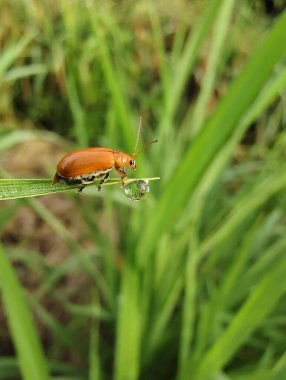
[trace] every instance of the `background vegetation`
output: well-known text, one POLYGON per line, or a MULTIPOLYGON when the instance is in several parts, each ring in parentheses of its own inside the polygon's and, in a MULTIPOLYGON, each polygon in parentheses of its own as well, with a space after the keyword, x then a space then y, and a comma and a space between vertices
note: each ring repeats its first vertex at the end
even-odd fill
POLYGON ((63 194, 1 202, 0 286, 1 290, 0 379, 61 379, 120 380, 151 379, 282 380, 286 378, 286 283, 285 228, 286 224, 285 103, 286 70, 285 61, 286 14, 282 2, 217 0, 209 1, 127 1, 117 2, 49 0, 38 1, 2 0, 0 7, 0 126, 1 178, 52 178, 58 160, 64 152, 79 147, 102 145, 132 152, 140 115, 144 125, 141 144, 157 137, 160 141, 138 157, 136 177, 160 176, 162 180, 151 183, 151 192, 144 201, 136 203, 127 199, 120 186, 104 187, 100 193, 91 187, 78 197, 74 189, 63 194))

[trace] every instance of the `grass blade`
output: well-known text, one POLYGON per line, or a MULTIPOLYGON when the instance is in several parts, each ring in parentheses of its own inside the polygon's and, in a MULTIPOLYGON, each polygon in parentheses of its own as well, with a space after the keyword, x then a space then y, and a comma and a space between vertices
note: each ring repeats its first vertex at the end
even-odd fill
POLYGON ((213 347, 207 352, 195 371, 194 378, 199 379, 203 379, 211 377, 228 362, 234 353, 251 333, 256 329, 264 318, 273 308, 280 298, 286 291, 285 273, 286 269, 286 257, 281 256, 272 270, 264 276, 262 280, 257 285, 229 326, 213 347))
MULTIPOLYGON (((112 58, 111 53, 106 42, 106 37, 103 32, 105 17, 107 22, 108 15, 101 11, 95 10, 97 11, 91 14, 90 13, 93 30, 95 35, 100 56, 100 62, 105 79, 110 91, 115 111, 120 125, 123 137, 123 140, 130 152, 133 148, 135 137, 135 130, 133 133, 131 114, 125 94, 125 89, 121 87, 118 78, 122 77, 123 73, 118 73, 115 67, 112 66, 112 58)), ((116 33, 116 30, 110 30, 111 33, 116 33)), ((108 28, 111 28, 110 24, 108 28)))
POLYGON ((217 18, 216 23, 214 27, 213 36, 210 52, 209 53, 207 66, 205 75, 202 84, 202 89, 198 99, 196 103, 192 120, 192 134, 196 134, 200 129, 203 123, 205 115, 205 111, 207 108, 207 103, 212 92, 215 81, 215 77, 219 61, 221 54, 222 47, 228 31, 229 24, 232 13, 234 1, 225 0, 222 5, 220 12, 217 18))
POLYGON ((12 267, 9 262, 1 246, 0 248, 0 284, 5 308, 7 313, 11 331, 16 349, 23 377, 23 379, 28 380, 35 379, 48 380, 49 376, 46 362, 43 351, 28 308, 25 299, 23 292, 12 267))
POLYGON ((125 265, 121 287, 121 296, 119 312, 117 320, 117 333, 115 357, 115 380, 134 380, 138 378, 140 366, 140 354, 141 328, 141 309, 139 301, 140 297, 139 276, 132 266, 125 265))
MULTIPOLYGON (((73 189, 79 189, 82 185, 69 185, 62 183, 57 183, 53 185, 51 179, 0 179, 0 200, 4 200, 22 198, 33 197, 37 196, 46 195, 59 192, 66 191, 73 189)), ((121 184, 121 180, 117 178, 111 178, 105 182, 102 186, 121 184)), ((95 179, 94 183, 86 186, 93 186, 97 185, 100 181, 100 179, 95 179)), ((146 181, 160 179, 157 177, 149 178, 141 179, 146 181)), ((127 179, 126 182, 127 183, 136 181, 138 179, 127 179)))
POLYGON ((176 74, 170 86, 171 90, 168 95, 165 117, 163 117, 160 127, 161 128, 160 135, 167 132, 179 104, 184 87, 195 62, 199 50, 204 42, 207 35, 215 19, 220 7, 221 0, 212 1, 207 8, 205 15, 201 22, 197 27, 194 32, 188 39, 185 49, 179 62, 179 65, 176 69, 176 74))
POLYGON ((49 71, 48 70, 47 66, 42 64, 33 64, 25 66, 24 66, 9 70, 4 77, 4 81, 13 81, 30 76, 32 76, 41 74, 45 74, 49 71))
POLYGON ((222 223, 209 237, 204 240, 199 248, 201 257, 207 255, 215 246, 219 244, 233 231, 242 223, 245 218, 258 208, 268 199, 274 194, 282 190, 286 185, 286 180, 285 169, 270 176, 256 187, 253 191, 248 193, 239 203, 238 201, 230 214, 222 223))
POLYGON ((32 40, 33 36, 29 34, 20 39, 20 40, 10 46, 1 54, 0 65, 0 84, 2 80, 2 79, 9 67, 16 59, 22 52, 30 42, 32 40))

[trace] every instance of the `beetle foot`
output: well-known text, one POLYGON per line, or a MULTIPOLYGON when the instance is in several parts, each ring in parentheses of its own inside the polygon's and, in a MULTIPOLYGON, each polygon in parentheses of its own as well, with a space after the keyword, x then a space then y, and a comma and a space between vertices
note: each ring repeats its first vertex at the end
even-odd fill
POLYGON ((124 188, 125 184, 126 186, 126 181, 127 177, 122 177, 124 178, 121 178, 122 187, 124 188))
POLYGON ((77 192, 78 196, 79 196, 81 192, 82 192, 85 187, 86 186, 81 186, 81 187, 77 189, 77 192))

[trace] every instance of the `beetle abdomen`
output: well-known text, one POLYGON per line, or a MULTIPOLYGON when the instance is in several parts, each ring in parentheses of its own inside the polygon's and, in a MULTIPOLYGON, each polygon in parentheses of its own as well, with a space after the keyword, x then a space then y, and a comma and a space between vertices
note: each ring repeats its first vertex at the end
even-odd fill
POLYGON ((104 177, 107 173, 109 173, 112 168, 111 168, 104 170, 86 174, 79 175, 75 177, 64 177, 57 173, 55 175, 53 180, 53 184, 54 184, 60 181, 63 181, 68 184, 82 184, 86 185, 91 183, 93 182, 95 178, 100 178, 104 177))

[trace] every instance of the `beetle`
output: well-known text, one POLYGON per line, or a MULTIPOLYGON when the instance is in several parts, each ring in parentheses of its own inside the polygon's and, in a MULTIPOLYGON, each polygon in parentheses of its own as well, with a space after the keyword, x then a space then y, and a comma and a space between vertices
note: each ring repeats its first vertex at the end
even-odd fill
MULTIPOLYGON (((79 194, 85 187, 87 185, 91 183, 97 178, 101 179, 98 185, 98 191, 100 191, 103 183, 108 179, 110 171, 114 168, 121 176, 121 180, 123 184, 125 179, 128 177, 124 169, 129 168, 136 170, 136 153, 141 127, 141 117, 136 141, 132 155, 125 153, 121 151, 106 147, 94 147, 76 150, 66 154, 58 163, 55 175, 52 184, 62 181, 70 185, 79 184, 83 185, 78 190, 79 194)), ((157 141, 155 140, 148 144, 149 145, 157 141)))

